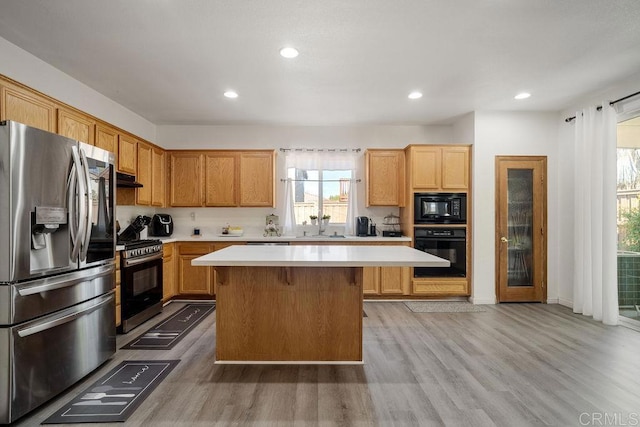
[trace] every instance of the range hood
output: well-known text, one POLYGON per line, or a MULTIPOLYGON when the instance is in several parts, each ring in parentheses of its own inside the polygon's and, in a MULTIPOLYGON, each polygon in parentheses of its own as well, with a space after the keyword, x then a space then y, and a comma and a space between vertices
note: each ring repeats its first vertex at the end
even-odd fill
POLYGON ((141 183, 137 182, 135 176, 118 172, 116 172, 116 187, 133 188, 139 188, 144 186, 141 183))

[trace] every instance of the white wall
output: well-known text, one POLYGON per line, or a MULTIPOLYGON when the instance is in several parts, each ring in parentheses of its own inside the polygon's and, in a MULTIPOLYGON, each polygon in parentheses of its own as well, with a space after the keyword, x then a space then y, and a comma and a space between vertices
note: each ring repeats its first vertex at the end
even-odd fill
POLYGON ((475 114, 474 112, 465 115, 456 121, 453 125, 453 139, 454 143, 461 144, 473 144, 475 139, 475 114))
POLYGON ((156 139, 156 128, 154 124, 113 101, 101 94, 4 39, 0 37, 0 74, 15 80, 51 97, 152 142, 156 139))
POLYGON ((437 126, 168 126, 157 126, 157 144, 167 149, 215 149, 238 148, 255 149, 300 148, 320 148, 324 147, 343 148, 402 148, 410 144, 436 144, 447 143, 452 140, 452 127, 447 125, 437 126))
POLYGON ((556 113, 518 113, 496 112, 475 112, 475 130, 473 150, 473 269, 472 277, 473 281, 472 299, 475 304, 492 304, 496 302, 495 282, 495 155, 536 155, 547 156, 548 196, 548 302, 557 302, 559 285, 558 280, 558 179, 558 151, 557 147, 559 119, 556 113))

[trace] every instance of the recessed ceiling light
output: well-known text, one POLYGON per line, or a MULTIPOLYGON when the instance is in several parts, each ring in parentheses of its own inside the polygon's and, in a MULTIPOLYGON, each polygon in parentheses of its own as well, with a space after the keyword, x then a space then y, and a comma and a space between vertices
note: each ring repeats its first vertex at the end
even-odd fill
POLYGON ((418 91, 413 91, 415 92, 411 92, 408 96, 409 99, 418 99, 422 97, 423 95, 422 93, 418 91))
POLYGON ((299 54, 298 50, 294 48, 290 47, 285 47, 280 50, 280 55, 285 58, 291 59, 297 57, 299 54))
POLYGON ((229 90, 229 91, 224 92, 224 96, 228 98, 234 99, 238 97, 238 94, 234 91, 229 90))
POLYGON ((532 94, 525 92, 524 92, 517 94, 514 98, 514 99, 519 100, 525 99, 530 97, 531 95, 532 94))

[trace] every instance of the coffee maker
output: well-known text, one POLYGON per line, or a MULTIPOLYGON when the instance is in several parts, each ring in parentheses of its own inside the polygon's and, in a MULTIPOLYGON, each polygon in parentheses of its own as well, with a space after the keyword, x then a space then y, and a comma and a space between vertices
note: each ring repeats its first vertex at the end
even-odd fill
POLYGON ((369 235, 369 218, 364 216, 360 216, 356 217, 356 235, 360 237, 365 237, 369 235))

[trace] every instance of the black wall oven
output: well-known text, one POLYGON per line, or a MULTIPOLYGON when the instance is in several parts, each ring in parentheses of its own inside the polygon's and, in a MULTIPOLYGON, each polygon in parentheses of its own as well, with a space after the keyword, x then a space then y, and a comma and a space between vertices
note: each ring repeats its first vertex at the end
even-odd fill
POLYGON ((125 247, 121 260, 121 302, 122 320, 119 332, 125 333, 162 311, 163 283, 163 258, 162 243, 158 241, 139 241, 125 247))
POLYGON ((415 224, 466 224, 467 220, 467 195, 464 193, 414 193, 414 220, 415 224))
POLYGON ((418 267, 414 268, 414 277, 418 278, 427 277, 466 277, 466 229, 462 228, 415 228, 414 232, 415 240, 414 248, 431 254, 450 261, 450 267, 418 267))

